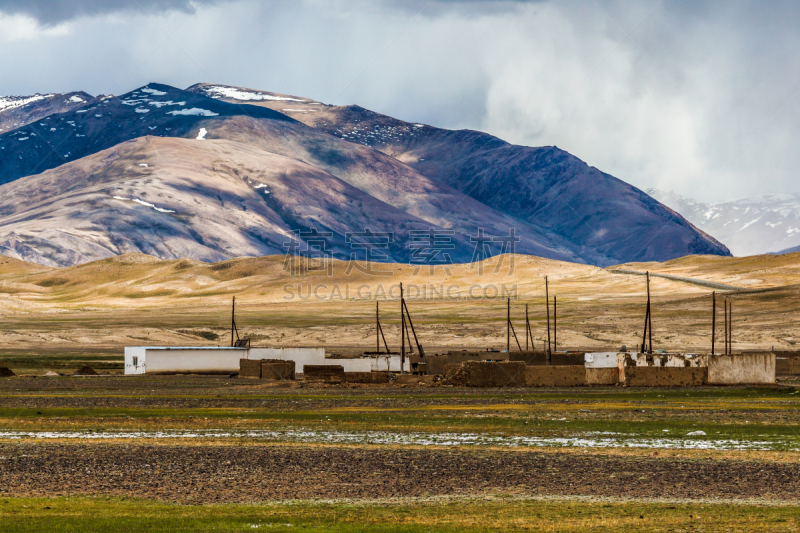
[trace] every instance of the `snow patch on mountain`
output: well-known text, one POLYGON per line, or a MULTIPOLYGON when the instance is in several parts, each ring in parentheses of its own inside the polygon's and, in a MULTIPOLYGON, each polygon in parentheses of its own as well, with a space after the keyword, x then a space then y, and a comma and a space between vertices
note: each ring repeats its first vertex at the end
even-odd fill
POLYGON ((166 92, 165 92, 150 88, 150 87, 147 86, 140 89, 143 92, 150 94, 154 96, 163 96, 167 94, 166 92))
POLYGON ((649 189, 648 194, 681 214, 697 227, 726 244, 735 256, 743 256, 777 252, 800 246, 800 194, 770 194, 715 203, 706 203, 671 192, 649 189))
POLYGON ((19 107, 32 103, 54 97, 54 94, 40 94, 38 93, 32 96, 16 96, 0 97, 0 112, 1 112, 19 107))
POLYGON ((198 116, 204 116, 208 117, 217 116, 220 114, 205 109, 197 108, 191 108, 189 109, 184 109, 173 111, 168 112, 168 114, 173 115, 198 116))
POLYGON ((284 101, 305 102, 308 100, 281 96, 259 92, 244 91, 238 88, 223 86, 207 86, 202 89, 208 96, 216 99, 223 98, 229 98, 247 101, 251 100, 258 101, 268 100, 269 101, 284 101))

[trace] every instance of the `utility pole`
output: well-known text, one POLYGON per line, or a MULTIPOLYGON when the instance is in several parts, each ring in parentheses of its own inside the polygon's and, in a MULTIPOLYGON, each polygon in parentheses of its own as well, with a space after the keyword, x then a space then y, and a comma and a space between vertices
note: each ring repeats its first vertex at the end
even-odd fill
POLYGON ((379 307, 379 303, 376 299, 376 353, 380 354, 380 332, 379 307))
MULTIPOLYGON (((235 347, 235 337, 236 332, 235 315, 235 296, 233 296, 232 300, 232 304, 231 327, 231 347, 235 347)), ((238 337, 237 333, 236 337, 238 337)))
POLYGON ((646 273, 647 291, 647 299, 645 323, 644 328, 641 351, 643 353, 647 353, 652 354, 652 331, 651 310, 650 287, 650 283, 649 272, 646 273), (649 337, 649 348, 647 345, 649 337))
POLYGON ((547 324, 547 342, 546 361, 547 365, 551 365, 551 348, 550 325, 549 300, 549 294, 548 277, 545 275, 546 295, 547 324))
POLYGON ((507 300, 507 349, 506 351, 510 353, 510 330, 511 326, 510 311, 510 296, 507 300))
POLYGON ((557 353, 557 296, 554 295, 554 316, 553 339, 553 351, 557 353))
POLYGON ((400 284, 400 290, 401 312, 401 374, 404 373, 405 363, 405 331, 406 327, 405 322, 404 306, 403 287, 401 282, 400 284))
POLYGON ((525 307, 525 311, 526 331, 526 352, 529 351, 529 342, 528 344, 529 329, 528 306, 526 303, 525 307))
POLYGON ((714 290, 712 293, 712 333, 711 350, 711 354, 715 354, 715 342, 716 320, 716 295, 714 290))

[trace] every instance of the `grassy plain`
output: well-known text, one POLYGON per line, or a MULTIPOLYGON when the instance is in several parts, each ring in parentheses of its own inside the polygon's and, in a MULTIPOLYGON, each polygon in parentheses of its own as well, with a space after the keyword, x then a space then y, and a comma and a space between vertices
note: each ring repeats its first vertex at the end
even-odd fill
MULTIPOLYGON (((329 353, 354 354, 374 347, 374 305, 378 300, 388 343, 398 345, 398 284, 403 281, 417 333, 428 352, 457 348, 505 348, 505 301, 499 291, 512 290, 512 317, 520 331, 527 302, 537 344, 545 338, 544 275, 558 299, 558 337, 561 348, 611 349, 640 342, 645 287, 642 276, 536 258, 515 257, 479 265, 456 265, 432 274, 402 265, 383 265, 393 274, 384 278, 347 270, 347 262, 333 262, 330 273, 308 270, 305 263, 291 276, 280 257, 237 259, 215 265, 130 255, 59 270, 0 258, 0 363, 22 376, 0 379, 0 530, 167 530, 318 529, 338 531, 430 531, 540 530, 549 531, 796 531, 800 470, 800 390, 793 381, 771 388, 632 389, 618 388, 473 390, 441 387, 288 385, 219 377, 179 376, 40 377, 50 369, 67 375, 86 363, 103 373, 121 371, 122 346, 148 344, 228 344, 230 298, 236 295, 239 330, 261 346, 302 345, 325 346, 329 353)), ((800 254, 756 259, 694 257, 660 264, 621 265, 619 269, 653 272, 741 288, 716 292, 734 303, 734 350, 791 349, 800 341, 800 254)), ((688 280, 652 279, 655 348, 707 351, 710 346, 710 288, 688 280)))
POLYGON ((797 531, 800 526, 796 508, 785 506, 732 505, 701 503, 669 503, 597 501, 502 498, 482 499, 432 499, 383 502, 287 503, 191 506, 132 499, 80 498, 0 498, 0 531, 14 532, 29 531, 96 532, 123 529, 132 533, 143 531, 251 531, 256 528, 274 531, 320 530, 339 532, 371 531, 386 532, 425 532, 540 531, 567 532, 600 531, 695 531, 754 532, 797 531))

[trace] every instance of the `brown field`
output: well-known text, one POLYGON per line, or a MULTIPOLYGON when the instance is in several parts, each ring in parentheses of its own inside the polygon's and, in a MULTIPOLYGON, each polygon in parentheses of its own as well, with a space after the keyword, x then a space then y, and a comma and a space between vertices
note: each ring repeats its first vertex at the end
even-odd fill
MULTIPOLYGON (((800 254, 738 258, 694 256, 658 264, 632 264, 604 269, 527 256, 504 256, 478 264, 437 267, 434 273, 407 265, 373 263, 371 269, 381 274, 348 270, 348 262, 332 261, 329 272, 302 258, 286 270, 283 257, 241 258, 212 265, 190 260, 163 261, 149 256, 132 254, 68 268, 53 269, 6 258, 0 260, 0 314, 3 324, 0 352, 8 354, 74 353, 120 355, 123 345, 183 344, 228 344, 231 300, 236 295, 239 330, 261 346, 302 345, 324 346, 331 352, 356 352, 374 347, 375 300, 379 300, 388 343, 399 345, 398 283, 403 283, 420 341, 430 351, 446 348, 505 348, 506 290, 512 294, 512 317, 520 334, 524 329, 524 305, 528 303, 536 344, 545 340, 544 275, 549 277, 551 296, 558 296, 558 346, 567 349, 616 349, 621 345, 633 346, 641 342, 645 295, 644 277, 614 271, 620 269, 652 272, 725 285, 739 290, 717 290, 720 321, 723 297, 733 302, 734 350, 774 349, 791 350, 800 340, 796 317, 800 307, 800 254)), ((712 288, 689 281, 652 278, 654 348, 700 351, 710 349, 712 288)))

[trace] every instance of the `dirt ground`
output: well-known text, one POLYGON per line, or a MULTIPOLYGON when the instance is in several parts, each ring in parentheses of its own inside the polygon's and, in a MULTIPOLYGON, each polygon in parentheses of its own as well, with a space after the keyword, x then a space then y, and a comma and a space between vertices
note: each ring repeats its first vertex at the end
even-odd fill
POLYGON ((202 503, 325 498, 378 498, 442 495, 473 495, 494 494, 614 496, 632 498, 762 498, 770 500, 797 500, 800 493, 800 464, 698 460, 700 461, 610 457, 603 458, 519 451, 491 453, 458 449, 432 450, 355 447, 211 446, 169 446, 49 443, 25 444, 0 444, 0 495, 123 495, 173 501, 202 503))

